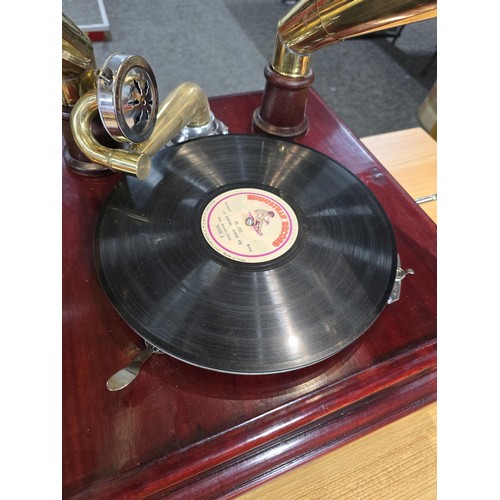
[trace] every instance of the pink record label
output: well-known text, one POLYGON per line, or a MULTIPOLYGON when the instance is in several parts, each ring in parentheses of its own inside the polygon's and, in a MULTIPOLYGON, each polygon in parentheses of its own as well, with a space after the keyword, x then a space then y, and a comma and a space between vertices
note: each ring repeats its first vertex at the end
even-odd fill
POLYGON ((212 199, 203 212, 201 220, 201 228, 206 241, 220 254, 232 260, 248 263, 261 263, 270 261, 282 255, 288 251, 296 240, 298 233, 298 223, 296 215, 288 204, 278 196, 267 191, 256 189, 241 188, 224 192, 212 199))

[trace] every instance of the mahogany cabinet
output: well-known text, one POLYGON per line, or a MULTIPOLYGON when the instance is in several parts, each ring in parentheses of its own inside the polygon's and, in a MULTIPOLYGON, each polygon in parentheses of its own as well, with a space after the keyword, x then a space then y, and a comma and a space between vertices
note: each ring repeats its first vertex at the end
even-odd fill
MULTIPOLYGON (((162 354, 150 358, 133 384, 118 392, 108 392, 105 381, 132 360, 145 344, 117 314, 100 286, 93 262, 93 237, 97 218, 106 198, 121 176, 85 177, 73 173, 63 164, 63 275, 63 347, 62 457, 64 498, 114 499, 159 498, 228 498, 315 457, 351 441, 436 399, 436 225, 432 222, 314 90, 310 90, 307 107, 310 129, 294 141, 318 150, 345 166, 366 184, 382 204, 392 224, 402 267, 411 267, 415 274, 402 281, 400 301, 387 305, 373 325, 359 339, 338 354, 315 365, 295 371, 271 375, 234 375, 204 370, 162 354)), ((229 127, 230 133, 253 133, 251 116, 261 102, 262 92, 210 98, 213 113, 229 127)))

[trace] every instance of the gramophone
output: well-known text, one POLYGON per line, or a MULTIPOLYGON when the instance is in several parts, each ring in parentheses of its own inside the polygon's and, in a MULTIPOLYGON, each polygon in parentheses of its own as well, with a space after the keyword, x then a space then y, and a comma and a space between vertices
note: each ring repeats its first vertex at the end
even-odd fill
POLYGON ((265 90, 210 99, 195 82, 183 82, 159 104, 155 77, 146 59, 134 54, 111 54, 100 69, 96 67, 91 41, 63 14, 63 422, 63 490, 67 498, 229 497, 342 444, 363 435, 436 399, 436 227, 313 89, 313 52, 352 37, 436 16, 436 2, 414 1, 300 1, 279 21, 273 58, 265 68, 265 90), (157 354, 137 376, 140 366, 151 354, 157 354), (118 386, 108 385, 112 373, 118 373, 118 386), (415 273, 402 287, 403 277, 415 273))

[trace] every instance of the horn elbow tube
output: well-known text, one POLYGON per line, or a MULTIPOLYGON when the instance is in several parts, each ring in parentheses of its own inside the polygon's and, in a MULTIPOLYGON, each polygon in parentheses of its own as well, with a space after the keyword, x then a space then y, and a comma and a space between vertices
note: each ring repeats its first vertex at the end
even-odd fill
POLYGON ((150 156, 144 153, 140 153, 123 150, 108 148, 100 144, 95 138, 92 132, 91 127, 92 118, 97 111, 97 97, 95 91, 90 91, 78 100, 71 113, 70 120, 70 125, 76 144, 85 155, 92 161, 106 167, 115 172, 122 172, 134 175, 142 181, 150 174, 151 162, 150 156))
POLYGON ((163 101, 159 108, 155 128, 148 139, 131 147, 132 151, 146 153, 152 156, 170 141, 183 127, 187 126, 198 127, 206 124, 210 121, 211 117, 210 109, 207 96, 198 84, 191 82, 184 82, 172 90, 163 101))

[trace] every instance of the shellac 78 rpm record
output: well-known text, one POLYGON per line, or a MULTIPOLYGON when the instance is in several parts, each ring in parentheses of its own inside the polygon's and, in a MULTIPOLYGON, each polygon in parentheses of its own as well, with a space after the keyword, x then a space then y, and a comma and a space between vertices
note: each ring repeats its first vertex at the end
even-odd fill
POLYGON ((95 234, 94 251, 97 270, 102 286, 114 307, 135 332, 158 349, 188 363, 209 369, 238 374, 276 373, 305 367, 335 354, 361 336, 377 318, 386 304, 395 280, 397 253, 391 225, 378 200, 356 176, 330 158, 314 150, 280 139, 254 135, 227 135, 198 139, 164 149, 154 157, 150 176, 144 182, 128 176, 117 184, 102 210, 95 234))

